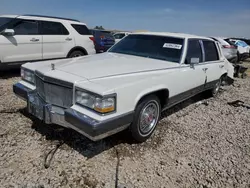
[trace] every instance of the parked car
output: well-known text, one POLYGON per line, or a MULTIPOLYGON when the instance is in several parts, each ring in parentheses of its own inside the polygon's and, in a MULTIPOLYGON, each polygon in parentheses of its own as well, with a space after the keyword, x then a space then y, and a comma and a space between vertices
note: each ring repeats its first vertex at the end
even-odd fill
POLYGON ((246 42, 250 47, 250 39, 244 38, 232 38, 230 39, 240 40, 246 42))
POLYGON ((223 56, 218 44, 213 40, 209 38, 185 34, 169 33, 139 33, 129 35, 111 48, 108 52, 92 56, 80 57, 73 60, 68 59, 24 64, 21 69, 21 74, 22 80, 13 86, 14 93, 26 101, 29 113, 49 124, 53 123, 73 129, 95 141, 129 128, 134 138, 141 142, 146 140, 153 132, 159 120, 161 112, 201 92, 205 91, 209 93, 213 96, 217 95, 222 81, 227 77, 233 78, 233 67, 223 56))
POLYGON ((118 42, 123 38, 129 34, 128 32, 119 32, 114 34, 115 42, 117 43, 118 42))
POLYGON ((112 35, 110 31, 101 30, 97 30, 94 29, 90 30, 92 35, 94 36, 95 49, 97 53, 104 52, 106 52, 109 48, 115 44, 115 39, 113 35, 112 35))
POLYGON ((85 24, 75 20, 64 18, 52 17, 36 15, 13 16, 8 15, 4 16, 0 16, 0 69, 8 68, 10 66, 19 65, 25 62, 50 59, 76 57, 96 53, 94 48, 93 37, 85 24))
POLYGON ((239 40, 231 39, 227 39, 232 42, 236 45, 237 45, 238 55, 239 60, 243 60, 242 61, 248 58, 250 54, 250 47, 246 42, 239 40))
POLYGON ((221 47, 222 51, 224 55, 227 59, 229 61, 232 63, 237 63, 238 61, 237 50, 237 46, 232 42, 227 40, 227 39, 219 37, 210 37, 219 43, 221 47))

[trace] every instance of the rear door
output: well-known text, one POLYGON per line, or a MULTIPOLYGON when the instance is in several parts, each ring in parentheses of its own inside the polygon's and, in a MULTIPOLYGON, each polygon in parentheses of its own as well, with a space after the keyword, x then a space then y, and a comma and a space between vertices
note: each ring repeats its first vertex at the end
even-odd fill
POLYGON ((71 49, 75 46, 74 37, 73 35, 69 33, 69 32, 63 24, 59 22, 45 21, 41 21, 40 24, 41 32, 43 40, 43 48, 42 46, 43 52, 43 59, 66 58, 68 54, 71 49))
POLYGON ((18 19, 15 20, 17 21, 10 23, 12 24, 8 25, 7 29, 12 29, 16 32, 14 36, 8 36, 0 35, 1 47, 1 53, 3 54, 2 61, 5 62, 14 62, 40 60, 42 59, 42 38, 38 31, 38 22, 34 20, 18 19))

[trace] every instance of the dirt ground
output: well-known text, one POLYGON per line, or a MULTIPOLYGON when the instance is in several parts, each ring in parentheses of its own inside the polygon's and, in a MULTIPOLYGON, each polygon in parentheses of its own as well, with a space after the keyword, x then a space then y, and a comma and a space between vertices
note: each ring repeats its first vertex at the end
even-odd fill
MULTIPOLYGON (((98 142, 93 142, 74 131, 61 128, 55 125, 46 125, 28 115, 25 108, 26 104, 15 96, 12 91, 12 85, 20 79, 18 71, 8 71, 0 76, 0 187, 26 188, 77 187, 133 188, 137 187, 141 188, 186 187, 196 187, 203 188, 216 187, 220 188, 225 187, 243 187, 250 188, 250 109, 243 107, 234 107, 227 104, 235 100, 241 100, 250 105, 250 78, 244 79, 237 79, 233 85, 222 87, 218 98, 205 98, 201 94, 171 109, 164 114, 152 138, 141 144, 134 143, 126 131, 98 142)), ((244 64, 249 65, 250 61, 244 64)))

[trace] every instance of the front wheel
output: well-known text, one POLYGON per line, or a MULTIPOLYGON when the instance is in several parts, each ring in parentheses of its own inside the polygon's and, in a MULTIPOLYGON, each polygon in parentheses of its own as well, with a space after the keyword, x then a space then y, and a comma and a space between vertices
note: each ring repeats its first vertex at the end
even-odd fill
POLYGON ((131 125, 131 132, 134 139, 139 142, 143 142, 147 140, 152 134, 154 131, 159 120, 160 115, 161 111, 161 106, 158 97, 157 97, 153 95, 149 95, 151 96, 146 97, 140 102, 136 108, 135 113, 134 120, 132 124, 131 125))

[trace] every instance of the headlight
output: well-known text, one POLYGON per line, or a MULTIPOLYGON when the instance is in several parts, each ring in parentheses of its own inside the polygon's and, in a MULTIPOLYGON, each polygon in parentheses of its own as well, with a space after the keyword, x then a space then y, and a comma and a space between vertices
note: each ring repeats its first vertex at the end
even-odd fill
POLYGON ((21 69, 21 78, 26 81, 30 83, 34 84, 35 80, 34 72, 30 70, 22 68, 21 69))
POLYGON ((77 103, 86 107, 94 110, 100 113, 107 113, 115 111, 115 103, 116 101, 114 96, 110 97, 101 97, 97 95, 88 93, 83 91, 76 90, 75 99, 76 103, 77 103))

